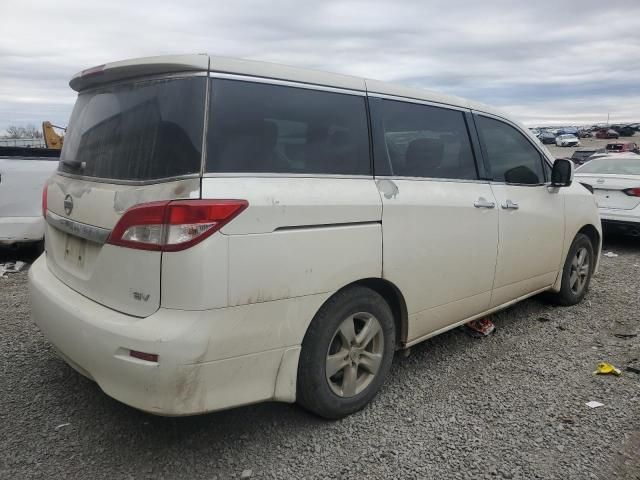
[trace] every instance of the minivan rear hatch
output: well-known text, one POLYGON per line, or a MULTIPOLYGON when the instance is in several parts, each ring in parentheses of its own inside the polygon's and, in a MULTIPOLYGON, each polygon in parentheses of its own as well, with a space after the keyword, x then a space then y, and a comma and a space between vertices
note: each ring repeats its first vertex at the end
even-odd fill
POLYGON ((206 74, 174 72, 170 75, 131 79, 91 87, 80 92, 68 126, 57 174, 49 180, 43 201, 47 212, 46 255, 48 267, 62 282, 83 295, 113 309, 135 316, 148 316, 158 309, 160 304, 161 252, 113 245, 108 242, 109 235, 125 212, 134 205, 168 200, 200 198, 200 178, 206 90, 206 74))

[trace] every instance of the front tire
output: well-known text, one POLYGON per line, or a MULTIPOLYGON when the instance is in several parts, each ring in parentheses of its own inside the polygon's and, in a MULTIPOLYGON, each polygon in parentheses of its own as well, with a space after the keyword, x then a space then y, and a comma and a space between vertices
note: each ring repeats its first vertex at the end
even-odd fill
POLYGON ((560 305, 569 306, 577 304, 582 301, 588 290, 595 264, 594 248, 589 237, 583 234, 579 233, 572 243, 563 267, 561 286, 560 291, 551 297, 554 302, 560 305))
POLYGON ((347 288, 337 293, 324 304, 315 316, 303 340, 297 376, 297 402, 311 412, 328 419, 338 419, 360 410, 373 399, 382 385, 391 365, 395 349, 395 325, 390 307, 379 294, 365 287, 356 286, 347 288))

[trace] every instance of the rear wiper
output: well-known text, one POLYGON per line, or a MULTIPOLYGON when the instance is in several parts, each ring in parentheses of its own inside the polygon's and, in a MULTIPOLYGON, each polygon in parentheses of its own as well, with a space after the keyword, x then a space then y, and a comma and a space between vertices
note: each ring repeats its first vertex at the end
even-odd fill
POLYGON ((86 164, 86 162, 82 162, 74 160, 61 160, 61 164, 71 169, 79 170, 84 168, 86 164))

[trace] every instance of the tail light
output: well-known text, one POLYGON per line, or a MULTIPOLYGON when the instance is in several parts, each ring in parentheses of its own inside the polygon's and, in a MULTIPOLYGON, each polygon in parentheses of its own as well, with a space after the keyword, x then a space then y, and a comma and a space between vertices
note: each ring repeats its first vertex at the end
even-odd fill
POLYGON ((624 193, 629 196, 640 197, 640 188, 636 187, 637 188, 632 188, 623 190, 624 193))
POLYGON ((159 359, 159 355, 150 353, 143 352, 132 350, 130 350, 130 355, 131 357, 151 362, 157 363, 159 359))
POLYGON ((125 212, 116 225, 108 238, 107 243, 120 246, 137 249, 168 252, 184 250, 200 242, 217 231, 248 207, 248 202, 244 200, 177 200, 146 203, 134 206, 125 212))
POLYGON ((42 214, 46 219, 47 205, 48 186, 48 182, 45 182, 42 193, 42 214))
POLYGON ((102 64, 82 71, 81 74, 84 77, 88 76, 92 76, 104 73, 105 65, 106 64, 102 64))

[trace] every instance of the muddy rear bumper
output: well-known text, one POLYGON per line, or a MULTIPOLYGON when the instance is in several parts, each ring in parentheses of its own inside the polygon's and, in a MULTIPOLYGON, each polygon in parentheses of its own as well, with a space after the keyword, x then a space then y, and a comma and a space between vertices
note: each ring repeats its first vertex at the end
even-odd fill
POLYGON ((190 415, 273 399, 287 401, 295 401, 295 383, 299 346, 295 345, 248 353, 245 345, 232 346, 243 328, 229 324, 228 308, 209 311, 192 311, 161 309, 147 318, 132 317, 107 308, 79 294, 62 283, 49 271, 43 254, 31 267, 29 277, 33 321, 72 367, 96 381, 105 393, 130 406, 158 415, 190 415), (131 357, 131 350, 159 355, 158 362, 153 362, 131 357))

